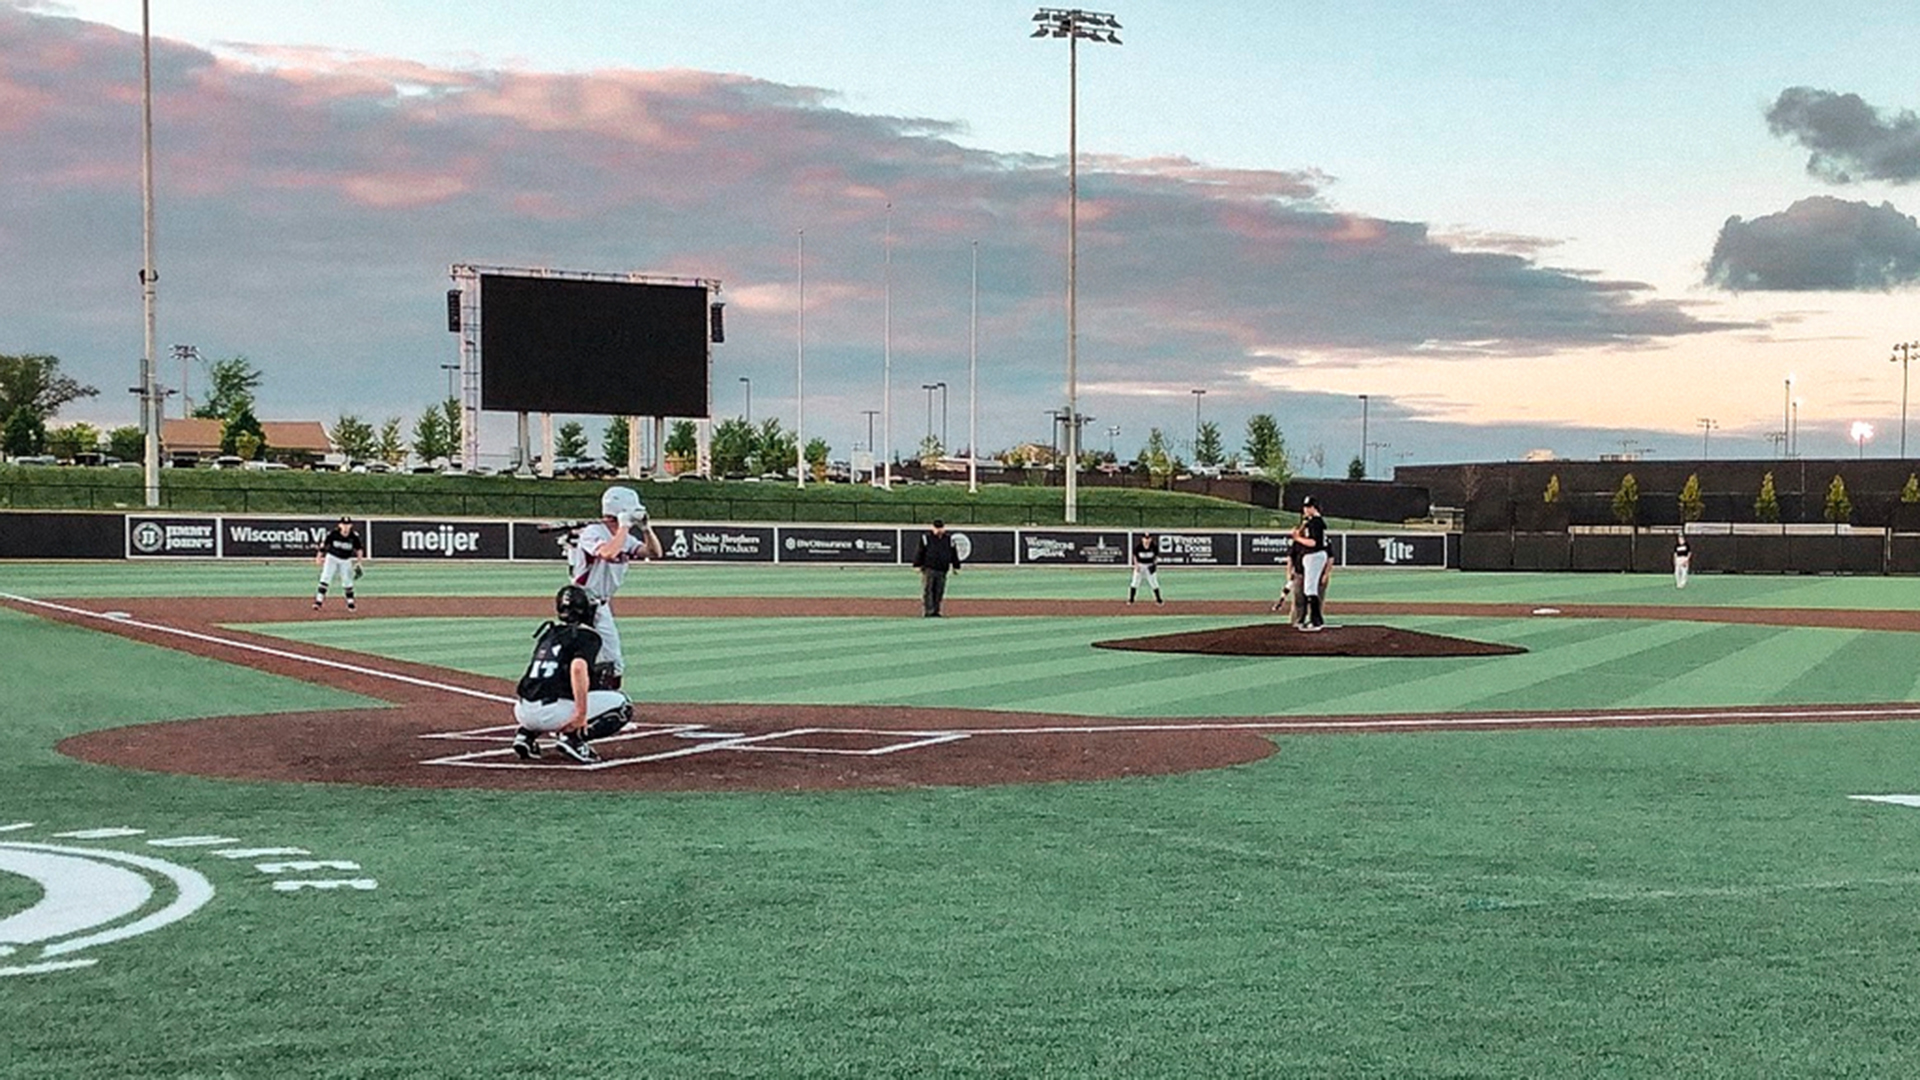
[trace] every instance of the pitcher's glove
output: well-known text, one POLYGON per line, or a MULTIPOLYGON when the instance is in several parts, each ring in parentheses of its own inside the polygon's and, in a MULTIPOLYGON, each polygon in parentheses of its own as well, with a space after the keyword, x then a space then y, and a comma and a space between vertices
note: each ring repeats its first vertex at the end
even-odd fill
POLYGON ((352 577, 357 581, 364 575, 364 567, 360 564, 356 563, 353 568, 352 577))

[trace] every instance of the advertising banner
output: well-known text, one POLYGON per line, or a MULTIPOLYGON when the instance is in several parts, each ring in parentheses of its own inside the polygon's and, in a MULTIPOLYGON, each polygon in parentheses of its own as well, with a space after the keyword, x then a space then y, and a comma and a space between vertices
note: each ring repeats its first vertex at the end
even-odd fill
POLYGON ((1446 566, 1445 534, 1389 534, 1353 533, 1346 535, 1345 560, 1346 565, 1375 567, 1396 566, 1440 568, 1446 566))
POLYGON ((511 557, 516 560, 545 561, 558 561, 564 559, 563 544, 566 534, 557 532, 543 533, 538 529, 544 522, 516 522, 511 523, 510 532, 512 544, 511 557))
POLYGON ((893 528, 827 527, 779 527, 777 531, 778 543, 778 561, 798 563, 900 563, 901 530, 893 528))
POLYGON ((1162 533, 1154 535, 1160 564, 1176 566, 1239 566, 1239 546, 1235 532, 1216 533, 1162 533))
POLYGON ((1102 532, 1021 530, 1019 534, 1019 562, 1026 565, 1127 565, 1131 534, 1124 530, 1102 532))
MULTIPOLYGON (((1012 530, 963 527, 948 525, 948 533, 964 565, 1012 565, 1015 561, 1015 534, 1012 530)), ((903 562, 911 563, 923 530, 903 530, 902 537, 903 562)))
POLYGON ((664 559, 672 561, 771 562, 775 559, 775 528, 724 524, 684 524, 666 525, 655 523, 654 528, 661 542, 664 559))
POLYGON ((200 518, 129 515, 127 519, 127 557, 132 558, 169 558, 188 557, 211 558, 219 555, 218 519, 211 517, 200 518))
POLYGON ((1286 563, 1290 542, 1290 534, 1275 532, 1244 532, 1239 535, 1239 564, 1248 567, 1282 566, 1286 563))
MULTIPOLYGON (((239 517, 225 517, 220 520, 221 553, 223 557, 263 558, 282 557, 312 557, 325 535, 337 526, 338 519, 239 517)), ((366 535, 365 525, 361 522, 359 529, 362 536, 366 535)))
POLYGON ((369 556, 375 558, 502 560, 509 558, 509 526, 502 521, 440 520, 377 520, 370 523, 369 556))

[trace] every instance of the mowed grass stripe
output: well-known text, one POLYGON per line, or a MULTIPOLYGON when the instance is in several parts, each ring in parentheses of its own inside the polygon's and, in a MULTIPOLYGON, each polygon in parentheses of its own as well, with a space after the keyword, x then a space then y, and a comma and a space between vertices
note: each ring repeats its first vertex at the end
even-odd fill
POLYGON ((1779 700, 1828 702, 1912 700, 1900 695, 1912 692, 1910 674, 1920 639, 1912 635, 1855 631, 1814 631, 1814 641, 1832 644, 1820 657, 1820 663, 1804 665, 1795 676, 1782 682, 1778 692, 1779 700))
MULTIPOLYGON (((1628 699, 1671 704, 1692 703, 1658 691, 1666 677, 1675 670, 1674 661, 1688 655, 1689 642, 1708 630, 1710 624, 1675 622, 1642 623, 1623 621, 1608 623, 1616 632, 1574 648, 1561 648, 1546 658, 1552 662, 1531 669, 1539 676, 1535 680, 1480 697, 1472 707, 1484 709, 1594 709, 1615 707, 1628 699)), ((1748 702, 1768 700, 1768 687, 1754 687, 1748 702)))
POLYGON ((1658 682, 1638 692, 1622 696, 1621 706, 1666 706, 1676 701, 1706 705, 1765 703, 1771 699, 1771 690, 1785 677, 1820 664, 1842 644, 1848 632, 1801 630, 1773 627, 1701 624, 1701 631, 1665 653, 1648 657, 1646 676, 1658 682), (1755 692, 1767 687, 1766 695, 1755 692))

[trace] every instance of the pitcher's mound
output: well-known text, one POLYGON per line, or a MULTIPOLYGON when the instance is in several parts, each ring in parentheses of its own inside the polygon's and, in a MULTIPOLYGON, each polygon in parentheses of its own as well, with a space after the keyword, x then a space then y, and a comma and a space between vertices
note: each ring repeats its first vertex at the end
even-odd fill
POLYGON ((1373 625, 1330 625, 1319 632, 1300 632, 1285 623, 1266 623, 1247 626, 1096 642, 1095 647, 1123 650, 1249 656, 1459 657, 1521 654, 1528 651, 1520 647, 1373 625))

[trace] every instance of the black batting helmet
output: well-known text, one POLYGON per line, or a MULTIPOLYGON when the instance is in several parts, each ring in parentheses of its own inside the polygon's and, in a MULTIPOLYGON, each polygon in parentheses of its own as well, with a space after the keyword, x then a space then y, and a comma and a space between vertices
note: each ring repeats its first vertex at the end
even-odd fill
POLYGON ((562 623, 581 624, 591 621, 593 617, 593 601, 586 591, 579 586, 570 584, 558 590, 555 599, 556 613, 562 623))

